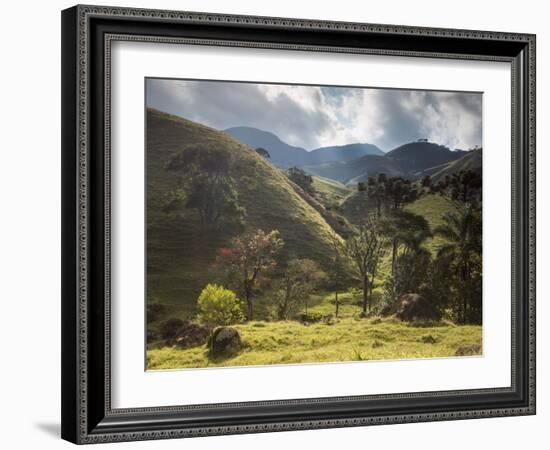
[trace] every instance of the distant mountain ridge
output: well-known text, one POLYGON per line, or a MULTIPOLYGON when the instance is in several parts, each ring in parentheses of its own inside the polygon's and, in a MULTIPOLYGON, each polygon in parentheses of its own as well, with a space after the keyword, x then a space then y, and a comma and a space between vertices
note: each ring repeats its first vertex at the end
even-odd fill
POLYGON ((290 145, 286 143, 273 133, 252 127, 232 127, 225 130, 225 132, 243 143, 255 148, 261 147, 266 149, 270 154, 270 158, 271 162, 280 167, 285 168, 296 166, 300 167, 338 161, 348 161, 359 158, 366 155, 377 155, 381 156, 385 153, 375 145, 366 143, 355 143, 344 145, 323 147, 309 151, 303 148, 290 145))
POLYGON ((445 146, 423 140, 407 143, 385 153, 375 145, 364 143, 355 143, 339 146, 322 147, 308 152, 305 148, 288 145, 273 133, 250 127, 233 127, 224 131, 232 137, 253 148, 264 147, 270 154, 270 163, 284 169, 295 166, 301 168, 312 175, 328 178, 344 184, 355 184, 382 173, 392 176, 401 176, 415 180, 427 175, 433 176, 437 180, 463 166, 475 170, 481 170, 481 151, 452 150, 445 146), (476 151, 479 156, 471 156, 476 151))
POLYGON ((270 161, 277 166, 284 168, 288 168, 294 166, 302 166, 307 164, 308 151, 302 148, 290 145, 284 142, 273 133, 250 127, 232 127, 223 131, 241 142, 254 148, 263 147, 270 153, 270 161))

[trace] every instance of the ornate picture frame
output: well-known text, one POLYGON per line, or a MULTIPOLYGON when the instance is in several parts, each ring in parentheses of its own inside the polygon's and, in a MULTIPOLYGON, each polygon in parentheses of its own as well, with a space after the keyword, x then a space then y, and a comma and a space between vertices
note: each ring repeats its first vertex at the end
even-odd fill
POLYGON ((78 6, 62 11, 62 437, 77 444, 339 427, 478 418, 535 414, 535 35, 523 34, 294 19, 90 6, 78 6), (151 43, 289 50, 506 62, 511 65, 512 231, 511 385, 506 387, 445 391, 290 399, 263 401, 117 409, 112 407, 111 302, 111 236, 110 232, 111 134, 110 110, 111 88, 111 45, 117 41, 134 41, 151 43))

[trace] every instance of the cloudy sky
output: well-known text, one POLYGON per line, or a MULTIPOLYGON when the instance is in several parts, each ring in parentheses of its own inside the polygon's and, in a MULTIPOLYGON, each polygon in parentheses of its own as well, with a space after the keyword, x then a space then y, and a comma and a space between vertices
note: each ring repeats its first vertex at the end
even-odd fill
POLYGON ((375 144, 383 150, 388 151, 402 144, 423 138, 452 148, 466 149, 482 144, 482 96, 478 93, 444 92, 361 88, 330 87, 224 82, 148 79, 146 86, 146 102, 148 106, 220 129, 238 126, 249 126, 274 133, 285 142, 311 150, 322 146, 339 145, 358 142, 375 144))

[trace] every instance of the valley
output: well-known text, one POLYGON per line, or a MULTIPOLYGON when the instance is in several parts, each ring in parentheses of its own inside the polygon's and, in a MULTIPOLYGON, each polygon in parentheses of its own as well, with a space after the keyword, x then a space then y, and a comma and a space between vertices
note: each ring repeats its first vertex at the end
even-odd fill
POLYGON ((274 134, 249 127, 235 127, 222 131, 151 108, 147 109, 147 366, 148 370, 171 368, 442 357, 482 354, 480 296, 466 304, 461 289, 465 286, 473 293, 481 286, 480 261, 482 248, 476 240, 480 227, 481 150, 455 151, 433 143, 418 140, 385 153, 374 145, 361 143, 320 148, 310 151, 287 144, 274 134), (458 244, 451 233, 459 220, 468 221, 469 255, 470 278, 457 279, 458 244), (238 350, 222 356, 212 356, 211 331, 230 326, 239 336, 238 350), (403 319, 391 309, 406 292, 428 300, 429 310, 412 312, 414 320, 403 319), (194 329, 210 338, 190 338, 194 329), (207 288, 214 296, 211 304, 205 303, 207 288))

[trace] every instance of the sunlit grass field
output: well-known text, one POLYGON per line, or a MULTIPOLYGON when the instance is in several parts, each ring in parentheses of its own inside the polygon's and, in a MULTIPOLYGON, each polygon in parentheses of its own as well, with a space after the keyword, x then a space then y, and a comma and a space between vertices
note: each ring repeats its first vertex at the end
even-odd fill
POLYGON ((307 325, 294 321, 283 321, 273 322, 255 321, 244 324, 235 325, 243 340, 243 347, 239 353, 233 357, 215 360, 209 359, 206 346, 199 346, 187 349, 180 349, 173 347, 150 348, 147 353, 147 370, 208 367, 327 362, 361 361, 446 357, 454 356, 459 347, 470 345, 481 345, 482 337, 481 326, 457 326, 444 322, 427 326, 420 324, 410 324, 390 319, 364 319, 347 317, 335 320, 333 324, 318 323, 307 325))
MULTIPOLYGON (((183 349, 167 346, 160 342, 149 344, 147 354, 147 370, 281 364, 410 359, 419 358, 450 357, 455 356, 457 350, 462 347, 482 345, 482 327, 477 325, 458 326, 446 321, 435 323, 409 323, 389 318, 360 318, 360 292, 349 291, 339 294, 339 318, 331 317, 327 324, 323 321, 311 324, 304 324, 298 321, 272 321, 260 320, 233 325, 240 333, 243 344, 242 349, 235 356, 222 359, 210 359, 206 345, 183 349)), ((334 293, 320 293, 309 297, 307 310, 309 314, 327 316, 334 314, 334 293)), ((267 299, 258 299, 256 311, 258 317, 268 317, 267 299)), ((167 317, 175 314, 175 310, 166 311, 167 317)))

